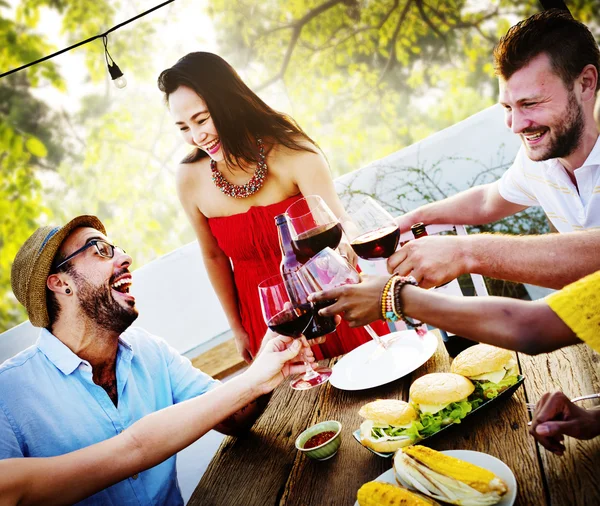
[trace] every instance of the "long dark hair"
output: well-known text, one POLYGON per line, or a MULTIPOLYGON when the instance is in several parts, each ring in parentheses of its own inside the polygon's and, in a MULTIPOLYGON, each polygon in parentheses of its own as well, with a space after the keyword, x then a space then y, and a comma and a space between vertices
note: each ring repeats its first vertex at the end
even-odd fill
MULTIPOLYGON (((298 142, 299 138, 304 139, 316 146, 314 142, 297 124, 292 118, 274 110, 265 103, 244 83, 236 72, 227 62, 217 55, 206 52, 194 52, 182 57, 174 66, 161 72, 158 78, 158 87, 164 93, 167 104, 170 95, 181 86, 186 86, 192 89, 205 101, 219 136, 227 166, 231 165, 235 159, 241 159, 252 164, 258 162, 258 153, 255 140, 256 136, 285 146, 291 149, 313 151, 298 142)), ((184 159, 182 163, 191 163, 208 156, 203 150, 197 148, 184 159)))

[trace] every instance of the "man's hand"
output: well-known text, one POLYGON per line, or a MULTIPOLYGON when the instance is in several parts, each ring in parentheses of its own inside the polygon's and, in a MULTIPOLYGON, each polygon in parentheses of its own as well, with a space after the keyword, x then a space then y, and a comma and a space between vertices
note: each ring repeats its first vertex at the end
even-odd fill
POLYGON ((302 373, 304 372, 304 365, 294 360, 303 349, 306 357, 309 362, 314 362, 314 356, 310 346, 303 347, 302 342, 286 336, 281 336, 268 331, 263 340, 263 345, 259 353, 252 364, 246 372, 248 380, 254 383, 262 395, 270 392, 281 383, 283 379, 291 375, 302 373))
POLYGON ((423 289, 441 285, 456 278, 462 274, 468 272, 464 238, 452 236, 430 236, 410 241, 393 254, 388 260, 388 272, 406 276, 412 274, 423 289))
POLYGON ((536 406, 530 431, 531 435, 541 444, 550 451, 558 455, 562 456, 565 450, 563 442, 565 435, 580 439, 590 439, 600 434, 600 410, 586 410, 575 405, 561 392, 545 393, 536 406))
POLYGON ((385 276, 370 277, 364 276, 361 283, 341 286, 312 294, 309 298, 312 302, 336 300, 335 303, 319 311, 319 314, 326 316, 332 316, 338 314, 342 314, 344 319, 348 321, 350 327, 356 327, 368 324, 381 318, 381 312, 380 303, 382 291, 389 278, 385 276))

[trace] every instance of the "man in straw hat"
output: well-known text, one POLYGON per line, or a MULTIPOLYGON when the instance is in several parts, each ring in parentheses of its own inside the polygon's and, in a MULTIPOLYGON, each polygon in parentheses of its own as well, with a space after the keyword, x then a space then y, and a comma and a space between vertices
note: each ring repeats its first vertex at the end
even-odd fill
MULTIPOLYGON (((60 455, 115 436, 146 414, 204 393, 218 386, 219 382, 198 370, 163 341, 138 328, 129 328, 138 316, 134 297, 128 292, 132 282, 130 270, 132 258, 107 238, 103 224, 95 216, 79 216, 62 227, 40 227, 25 243, 16 255, 11 274, 13 290, 18 300, 25 306, 32 324, 42 328, 37 343, 0 365, 0 459, 15 457, 38 457, 60 455)), ((147 471, 137 474, 89 498, 89 504, 183 504, 177 483, 174 457, 147 471)), ((224 433, 233 434, 251 425, 265 406, 267 399, 262 396, 214 428, 224 433)))

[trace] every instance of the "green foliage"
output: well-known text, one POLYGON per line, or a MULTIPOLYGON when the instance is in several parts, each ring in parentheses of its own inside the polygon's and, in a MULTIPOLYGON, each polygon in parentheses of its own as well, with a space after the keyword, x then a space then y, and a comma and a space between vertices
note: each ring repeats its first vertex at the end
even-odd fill
MULTIPOLYGON (((165 206, 149 198, 159 186, 174 195, 172 175, 164 169, 165 163, 173 164, 173 160, 153 160, 138 154, 135 149, 151 153, 152 148, 139 140, 157 137, 155 119, 165 112, 157 96, 146 98, 157 106, 143 109, 146 115, 135 122, 123 100, 113 100, 107 87, 105 94, 83 97, 78 113, 54 109, 34 95, 35 88, 50 87, 64 93, 67 87, 55 64, 50 60, 3 79, 0 83, 0 332, 25 320, 27 315, 13 296, 10 286, 11 265, 18 248, 37 227, 49 223, 63 224, 77 214, 96 213, 110 229, 124 234, 115 238, 142 264, 181 244, 180 232, 186 222, 174 201, 165 206), (135 133, 143 135, 134 143, 135 133)), ((115 2, 92 0, 60 1, 55 0, 24 0, 18 6, 14 20, 4 16, 5 4, 0 4, 0 68, 3 72, 57 51, 35 31, 45 9, 53 9, 62 14, 62 29, 71 44, 102 32, 122 19, 114 20, 120 5, 115 2)), ((153 28, 149 22, 140 21, 109 36, 109 50, 121 66, 139 78, 149 78, 149 68, 139 56, 152 49, 153 28)), ((99 40, 76 49, 84 54, 92 81, 107 80, 103 41, 99 40)))
MULTIPOLYGON (((211 9, 224 54, 252 85, 253 89, 260 91, 283 84, 292 106, 291 114, 307 132, 315 137, 328 156, 335 175, 346 173, 410 144, 471 115, 496 102, 497 88, 491 63, 492 47, 510 25, 540 9, 538 1, 504 0, 473 2, 462 0, 392 0, 370 1, 346 0, 269 0, 262 2, 248 2, 244 0, 214 0, 211 9)), ((598 8, 593 1, 568 2, 575 17, 581 21, 595 23, 598 8)))

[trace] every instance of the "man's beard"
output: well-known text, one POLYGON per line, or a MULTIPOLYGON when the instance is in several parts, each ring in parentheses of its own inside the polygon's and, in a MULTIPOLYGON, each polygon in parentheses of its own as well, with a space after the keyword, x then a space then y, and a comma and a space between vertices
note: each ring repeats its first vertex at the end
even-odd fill
MULTIPOLYGON (((72 275, 76 285, 81 308, 84 314, 105 330, 116 332, 120 334, 126 330, 138 318, 138 311, 133 305, 130 307, 122 307, 112 296, 110 286, 94 286, 78 273, 73 271, 72 275)), ((121 275, 123 273, 116 273, 111 280, 121 275)))
MULTIPOLYGON (((553 128, 553 138, 550 138, 550 144, 546 150, 538 152, 527 148, 529 158, 534 161, 540 161, 559 158, 564 158, 570 155, 579 147, 583 134, 585 121, 582 106, 578 104, 574 92, 569 92, 569 100, 564 114, 565 119, 553 128)), ((525 146, 527 147, 527 142, 524 138, 525 146)), ((529 130, 538 130, 538 128, 529 130)))

